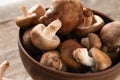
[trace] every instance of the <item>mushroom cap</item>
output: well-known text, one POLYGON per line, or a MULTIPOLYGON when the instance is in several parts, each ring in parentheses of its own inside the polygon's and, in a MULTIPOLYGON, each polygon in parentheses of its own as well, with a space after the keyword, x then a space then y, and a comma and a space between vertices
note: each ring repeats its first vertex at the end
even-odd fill
POLYGON ((92 71, 96 71, 94 72, 104 70, 110 67, 112 63, 112 62, 109 56, 100 50, 96 48, 91 48, 89 52, 89 53, 93 58, 95 62, 95 66, 91 68, 94 70, 92 71))
POLYGON ((94 15, 95 23, 94 22, 91 26, 87 27, 86 26, 82 27, 78 27, 74 30, 74 34, 78 36, 79 37, 84 37, 88 35, 90 33, 94 33, 100 30, 100 28, 101 30, 104 25, 104 22, 102 18, 100 16, 96 15, 94 15))
POLYGON ((102 45, 101 41, 98 35, 94 33, 89 33, 87 37, 86 38, 82 38, 81 40, 81 44, 85 47, 89 49, 91 49, 93 47, 97 47, 95 48, 101 49, 102 45))
POLYGON ((45 52, 41 58, 40 63, 41 64, 52 68, 57 70, 66 71, 66 66, 61 59, 60 54, 59 52, 55 50, 53 50, 45 52))
POLYGON ((65 41, 61 43, 60 49, 61 57, 65 64, 69 67, 73 69, 76 69, 77 70, 81 68, 81 64, 77 63, 73 57, 73 51, 78 48, 81 48, 82 47, 79 43, 74 40, 70 39, 66 40, 65 41))
POLYGON ((43 30, 46 28, 45 25, 41 24, 39 24, 33 28, 30 34, 32 42, 36 47, 42 50, 49 50, 54 49, 59 45, 60 41, 59 37, 55 35, 53 38, 54 39, 51 39, 47 37, 43 34, 43 30))
POLYGON ((46 11, 44 7, 40 4, 38 4, 34 6, 28 11, 29 14, 36 13, 37 16, 35 22, 34 20, 35 24, 37 24, 39 23, 39 18, 44 15, 46 11))
POLYGON ((34 13, 33 14, 25 16, 20 16, 16 18, 16 23, 18 26, 19 27, 24 29, 30 27, 34 25, 34 22, 32 21, 36 20, 37 15, 34 13))
POLYGON ((5 61, 1 63, 0 66, 0 80, 3 80, 3 78, 2 78, 5 72, 10 65, 8 61, 5 61))
POLYGON ((100 39, 98 35, 93 33, 89 33, 88 35, 89 41, 89 49, 93 47, 100 49, 101 49, 102 44, 100 39))
POLYGON ((117 49, 114 47, 118 47, 119 49, 120 43, 120 21, 113 21, 115 22, 111 22, 105 25, 102 29, 100 33, 100 36, 103 43, 105 45, 110 49, 107 50, 112 49, 114 50, 110 50, 112 51, 116 51, 114 49, 117 49))
POLYGON ((94 66, 94 61, 92 57, 90 57, 88 52, 87 48, 77 48, 77 49, 73 51, 73 56, 74 58, 77 62, 82 64, 86 66, 94 66))
POLYGON ((81 17, 83 9, 82 5, 79 0, 53 0, 52 5, 46 12, 44 16, 40 18, 40 22, 46 25, 47 25, 54 20, 58 18, 59 19, 62 21, 62 26, 58 32, 56 32, 60 35, 64 35, 71 32, 74 29, 79 25, 79 20, 80 22, 82 18, 81 17))

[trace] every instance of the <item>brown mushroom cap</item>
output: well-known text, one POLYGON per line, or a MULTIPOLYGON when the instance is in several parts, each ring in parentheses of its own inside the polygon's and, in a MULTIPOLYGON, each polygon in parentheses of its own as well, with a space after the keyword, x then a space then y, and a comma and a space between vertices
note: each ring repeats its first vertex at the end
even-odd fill
POLYGON ((109 51, 111 52, 115 52, 118 48, 119 49, 118 52, 120 51, 120 21, 115 21, 110 23, 109 23, 105 25, 102 29, 100 33, 101 39, 103 43, 103 44, 107 46, 109 51))
POLYGON ((98 35, 94 33, 89 33, 87 37, 88 38, 82 38, 81 40, 81 44, 85 47, 89 49, 91 49, 93 47, 97 47, 95 48, 101 49, 102 44, 100 39, 98 35))
POLYGON ((58 36, 57 37, 56 33, 60 28, 62 24, 60 20, 54 20, 54 21, 50 23, 47 27, 45 25, 41 24, 39 24, 33 28, 30 34, 31 39, 33 44, 38 48, 42 50, 50 50, 54 49, 60 44, 60 40, 58 36))
POLYGON ((86 27, 88 26, 84 26, 80 27, 82 26, 77 27, 74 31, 74 34, 78 36, 79 37, 84 37, 88 35, 89 33, 93 33, 99 31, 104 25, 104 21, 103 20, 100 16, 96 15, 94 15, 95 23, 94 23, 90 26, 86 27))
POLYGON ((110 58, 110 57, 100 50, 96 48, 91 48, 89 52, 89 53, 93 58, 95 62, 95 66, 92 68, 94 72, 104 70, 110 67, 112 63, 111 59, 110 58))
POLYGON ((43 54, 40 61, 40 64, 50 67, 53 69, 59 70, 62 71, 66 71, 66 66, 61 59, 60 54, 58 51, 52 50, 50 51, 48 51, 43 54))
POLYGON ((61 57, 65 64, 69 67, 73 69, 77 69, 76 70, 81 68, 81 64, 77 63, 73 57, 73 51, 77 48, 81 48, 82 47, 79 43, 74 40, 70 39, 67 40, 61 43, 60 49, 61 57))
POLYGON ((52 5, 46 12, 44 16, 40 18, 40 22, 46 25, 47 25, 54 20, 58 18, 59 19, 62 21, 62 26, 60 30, 58 32, 59 35, 64 35, 70 32, 78 26, 80 20, 81 21, 84 19, 81 17, 83 14, 83 9, 82 5, 79 0, 53 0, 52 5))
POLYGON ((73 56, 74 58, 77 62, 86 66, 90 66, 90 67, 95 65, 94 60, 91 56, 90 58, 87 48, 77 48, 77 49, 73 51, 73 56))
POLYGON ((40 4, 38 4, 34 6, 28 11, 29 14, 36 13, 37 16, 35 21, 32 21, 36 24, 40 23, 39 22, 39 18, 44 15, 46 11, 44 7, 40 4))
POLYGON ((19 27, 24 29, 32 26, 33 24, 34 26, 34 20, 36 20, 37 14, 36 13, 28 14, 26 10, 26 7, 24 6, 21 7, 22 16, 17 17, 16 19, 16 23, 18 26, 19 27))

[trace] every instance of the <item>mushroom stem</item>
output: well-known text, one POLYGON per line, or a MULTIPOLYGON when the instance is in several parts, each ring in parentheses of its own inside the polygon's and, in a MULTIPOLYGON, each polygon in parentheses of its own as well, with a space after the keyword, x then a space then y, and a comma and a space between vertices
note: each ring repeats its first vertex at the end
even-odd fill
POLYGON ((86 48, 77 48, 77 49, 73 51, 73 56, 74 58, 77 62, 82 64, 86 66, 91 66, 89 67, 94 66, 95 66, 95 63, 93 58, 88 55, 88 52, 86 48))
POLYGON ((0 80, 2 80, 3 75, 6 70, 9 66, 9 62, 8 61, 4 61, 0 66, 0 80))
POLYGON ((84 27, 91 27, 93 20, 94 15, 91 9, 87 8, 83 8, 84 14, 84 21, 85 19, 84 23, 84 27))
POLYGON ((47 36, 48 38, 53 39, 53 38, 58 30, 60 29, 62 24, 60 20, 58 19, 52 22, 43 30, 43 34, 47 36))
POLYGON ((21 6, 20 10, 21 8, 21 13, 25 18, 27 15, 27 11, 25 6, 21 6))

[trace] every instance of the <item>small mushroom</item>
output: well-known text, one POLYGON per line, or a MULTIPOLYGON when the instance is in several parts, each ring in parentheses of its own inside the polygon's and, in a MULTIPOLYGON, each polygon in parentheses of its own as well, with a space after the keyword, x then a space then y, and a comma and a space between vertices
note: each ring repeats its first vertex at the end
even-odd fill
POLYGON ((96 48, 91 48, 89 52, 89 54, 86 48, 77 48, 75 51, 74 49, 73 56, 78 63, 79 61, 79 63, 84 65, 87 66, 91 67, 91 68, 93 72, 100 71, 104 70, 110 67, 112 63, 112 62, 108 55, 107 55, 103 52, 100 50, 96 48))
POLYGON ((38 59, 37 56, 41 56, 42 51, 41 53, 40 49, 36 48, 33 44, 30 37, 30 33, 32 29, 31 27, 30 29, 26 30, 23 35, 22 40, 23 45, 25 49, 32 57, 38 61, 39 61, 39 57, 38 59))
POLYGON ((11 80, 4 77, 3 76, 5 72, 9 66, 9 62, 8 61, 4 61, 0 66, 0 80, 11 80))
POLYGON ((99 71, 104 70, 108 68, 112 65, 112 62, 110 58, 107 54, 100 50, 96 48, 91 48, 91 51, 90 49, 89 53, 93 58, 95 62, 95 68, 94 66, 93 71, 99 71))
POLYGON ((61 59, 60 54, 58 51, 53 50, 51 51, 45 52, 41 58, 40 63, 41 64, 49 67, 56 70, 62 71, 66 71, 67 70, 66 66, 61 59))
POLYGON ((89 56, 89 54, 87 50, 87 48, 78 48, 74 50, 73 53, 73 57, 77 62, 82 64, 86 66, 94 66, 95 64, 94 59, 93 58, 89 56))
POLYGON ((66 34, 71 32, 72 31, 79 25, 79 21, 81 21, 84 19, 81 17, 83 14, 83 7, 79 0, 53 0, 52 3, 51 7, 46 11, 45 15, 40 18, 40 23, 42 23, 46 25, 47 25, 53 21, 53 20, 57 19, 57 18, 61 20, 62 24, 62 26, 58 32, 56 32, 60 35, 66 35, 66 34))
POLYGON ((49 50, 54 49, 60 44, 60 40, 58 36, 57 37, 56 32, 60 29, 62 24, 60 20, 58 19, 56 20, 55 20, 52 22, 46 27, 46 26, 42 24, 38 24, 38 25, 34 27, 30 33, 30 36, 33 44, 38 48, 42 50, 49 50))
POLYGON ((19 27, 24 29, 32 26, 33 24, 34 26, 34 20, 36 20, 37 14, 36 13, 28 14, 25 6, 22 6, 21 9, 22 16, 17 17, 16 19, 16 23, 18 26, 19 27))
POLYGON ((81 44, 85 47, 89 49, 91 49, 93 47, 97 47, 95 48, 101 49, 102 44, 100 39, 98 35, 94 33, 89 33, 87 37, 86 38, 82 38, 81 40, 81 44))
POLYGON ((115 22, 111 22, 105 25, 102 29, 100 33, 100 36, 103 43, 108 49, 108 52, 118 52, 116 53, 120 52, 120 21, 113 21, 115 22))
POLYGON ((79 43, 74 40, 70 39, 66 40, 65 41, 61 43, 60 49, 61 57, 65 64, 69 67, 73 69, 77 70, 81 68, 81 64, 80 64, 77 62, 75 60, 72 55, 73 51, 77 48, 81 48, 82 47, 79 43))
MULTIPOLYGON (((90 11, 85 11, 85 12, 88 12, 87 15, 89 15, 89 16, 87 16, 85 15, 84 19, 85 18, 83 24, 80 24, 73 32, 77 36, 81 38, 81 37, 84 37, 87 36, 89 33, 94 33, 98 31, 104 26, 104 22, 103 19, 99 16, 98 15, 95 15, 93 16, 93 14, 91 13, 90 9, 86 9, 90 11), (89 13, 90 12, 90 13, 89 13), (93 17, 92 17, 93 16, 93 17)), ((86 13, 85 13, 86 14, 86 13)))
POLYGON ((34 6, 27 12, 30 14, 36 13, 37 15, 37 16, 35 21, 32 21, 36 24, 40 23, 39 22, 39 18, 44 15, 46 11, 44 7, 40 4, 38 4, 34 6))

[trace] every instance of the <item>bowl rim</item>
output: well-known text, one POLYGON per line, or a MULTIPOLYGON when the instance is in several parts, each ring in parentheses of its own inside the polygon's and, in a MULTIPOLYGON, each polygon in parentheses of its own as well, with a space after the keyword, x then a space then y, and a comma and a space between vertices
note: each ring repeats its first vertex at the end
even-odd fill
MULTIPOLYGON (((101 76, 99 75, 103 76, 102 75, 107 73, 107 74, 111 72, 116 71, 118 68, 119 70, 120 64, 120 62, 113 66, 103 71, 92 73, 86 73, 88 74, 80 73, 73 73, 60 71, 54 70, 50 68, 43 65, 40 65, 39 62, 32 58, 27 52, 24 48, 21 41, 21 33, 22 29, 20 28, 19 27, 18 38, 18 43, 25 55, 26 56, 33 62, 31 63, 33 63, 39 67, 42 69, 40 70, 43 70, 47 72, 51 73, 55 75, 66 77, 72 78, 76 77, 74 78, 80 78, 84 77, 85 78, 92 77, 101 76)), ((103 16, 108 18, 109 20, 114 21, 113 19, 102 13, 98 11, 94 10, 92 11, 96 13, 97 13, 103 16)))

